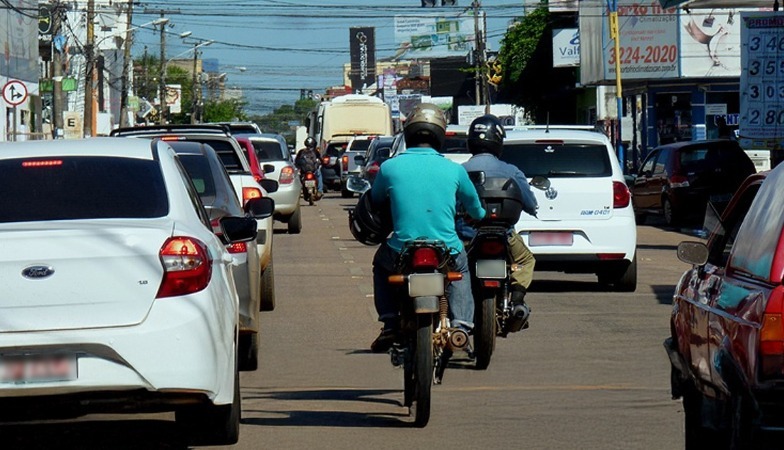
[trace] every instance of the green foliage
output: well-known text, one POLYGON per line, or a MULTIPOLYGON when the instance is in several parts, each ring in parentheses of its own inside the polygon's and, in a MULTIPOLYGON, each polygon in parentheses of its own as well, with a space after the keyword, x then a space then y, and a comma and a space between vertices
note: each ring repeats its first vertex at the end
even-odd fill
POLYGON ((298 125, 302 125, 304 117, 317 105, 317 101, 309 98, 303 98, 296 101, 294 105, 282 105, 270 114, 259 116, 251 116, 250 120, 258 124, 264 132, 275 133, 280 134, 286 138, 288 142, 293 144, 295 136, 294 128, 298 125))
POLYGON ((529 13, 520 21, 514 24, 507 32, 502 40, 498 58, 504 69, 503 84, 512 85, 518 82, 536 50, 543 35, 547 28, 550 16, 546 0, 545 0, 533 11, 529 13))
POLYGON ((204 123, 217 122, 244 121, 248 120, 247 115, 243 112, 244 102, 237 99, 227 99, 229 100, 208 101, 204 103, 203 120, 204 123))

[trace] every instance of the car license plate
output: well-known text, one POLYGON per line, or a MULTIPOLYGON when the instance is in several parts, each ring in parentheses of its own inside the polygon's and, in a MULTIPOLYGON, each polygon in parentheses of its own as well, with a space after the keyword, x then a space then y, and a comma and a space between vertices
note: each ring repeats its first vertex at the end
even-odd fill
POLYGON ((573 236, 572 232, 530 232, 529 237, 529 246, 551 246, 560 245, 569 246, 573 245, 573 236))
POLYGON ((0 355, 0 383, 10 383, 14 384, 37 383, 75 380, 77 376, 77 357, 73 354, 57 353, 55 354, 24 354, 0 355))
POLYGON ((501 259, 496 259, 492 260, 476 260, 476 277, 480 279, 505 279, 507 275, 506 261, 501 259))
POLYGON ((316 181, 314 180, 306 180, 305 183, 305 187, 315 187, 316 185, 316 181))
POLYGON ((444 275, 440 273, 434 273, 430 274, 412 274, 408 276, 408 288, 410 297, 431 296, 440 296, 444 294, 444 275))

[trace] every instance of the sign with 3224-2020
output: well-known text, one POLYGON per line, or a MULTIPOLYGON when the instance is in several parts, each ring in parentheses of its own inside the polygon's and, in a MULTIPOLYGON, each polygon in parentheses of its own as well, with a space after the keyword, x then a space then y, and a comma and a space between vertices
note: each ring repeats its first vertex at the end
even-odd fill
POLYGON ((741 70, 740 89, 740 107, 739 134, 742 142, 754 148, 772 148, 784 142, 784 14, 772 12, 742 12, 741 45, 741 65, 745 70, 741 70))

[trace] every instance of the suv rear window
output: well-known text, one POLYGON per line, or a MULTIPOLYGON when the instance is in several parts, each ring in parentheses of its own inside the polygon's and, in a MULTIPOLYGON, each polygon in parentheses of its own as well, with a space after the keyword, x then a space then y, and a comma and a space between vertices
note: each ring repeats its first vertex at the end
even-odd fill
POLYGON ((202 138, 191 138, 191 140, 197 141, 209 145, 215 150, 228 173, 236 173, 238 172, 245 173, 246 171, 243 166, 242 162, 234 146, 229 141, 216 139, 202 138))
POLYGON ((257 159, 261 161, 278 160, 285 160, 280 144, 278 142, 253 140, 251 141, 257 155, 257 159))
POLYGON ((501 159, 520 168, 527 177, 542 176, 551 178, 572 177, 607 177, 612 175, 612 169, 607 149, 604 145, 590 144, 509 144, 504 146, 501 159))
POLYGON ((33 221, 117 218, 147 218, 162 217, 168 214, 169 206, 165 183, 158 162, 131 158, 107 157, 55 157, 44 159, 18 159, 0 160, 0 218, 1 223, 33 221))
POLYGON ((367 151, 370 145, 373 141, 373 139, 356 139, 352 141, 348 150, 353 151, 367 151))

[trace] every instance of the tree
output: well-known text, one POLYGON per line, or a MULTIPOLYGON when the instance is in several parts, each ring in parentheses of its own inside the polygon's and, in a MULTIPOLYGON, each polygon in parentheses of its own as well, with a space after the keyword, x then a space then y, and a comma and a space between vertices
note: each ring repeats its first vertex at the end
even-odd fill
POLYGON ((244 121, 248 119, 243 110, 245 104, 242 100, 236 99, 229 99, 225 100, 209 101, 204 103, 203 120, 204 123, 217 122, 244 121))
POLYGON ((263 116, 252 116, 250 120, 257 123, 263 131, 267 132, 280 134, 286 138, 288 142, 293 144, 295 139, 294 126, 302 122, 303 118, 317 105, 317 101, 309 98, 302 98, 296 101, 294 105, 283 105, 279 107, 271 113, 263 116))

